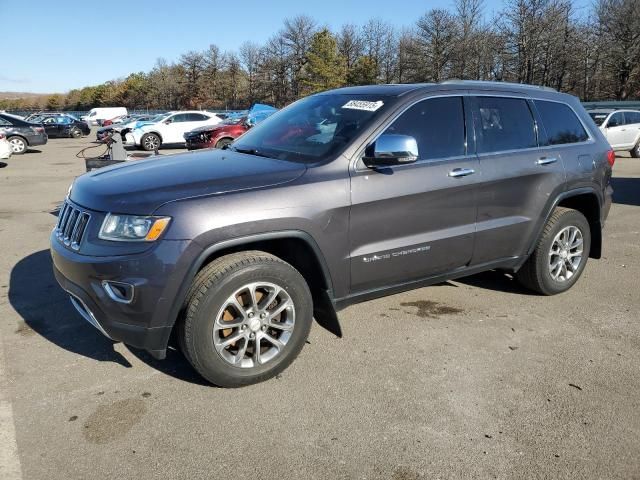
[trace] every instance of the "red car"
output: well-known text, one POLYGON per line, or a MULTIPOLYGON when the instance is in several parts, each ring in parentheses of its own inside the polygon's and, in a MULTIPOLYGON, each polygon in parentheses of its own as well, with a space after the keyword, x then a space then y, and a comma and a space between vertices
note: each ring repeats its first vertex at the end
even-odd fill
POLYGON ((184 134, 187 149, 191 150, 207 148, 223 148, 231 143, 250 128, 247 123, 247 117, 236 120, 234 123, 226 123, 215 125, 203 126, 188 132, 184 134))

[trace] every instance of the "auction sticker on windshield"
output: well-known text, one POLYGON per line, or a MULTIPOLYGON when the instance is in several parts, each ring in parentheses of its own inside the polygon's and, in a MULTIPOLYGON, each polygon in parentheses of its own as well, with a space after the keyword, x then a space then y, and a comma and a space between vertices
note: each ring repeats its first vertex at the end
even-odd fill
POLYGON ((385 104, 381 101, 372 102, 372 101, 351 100, 341 107, 347 109, 370 111, 372 112, 377 110, 385 104))

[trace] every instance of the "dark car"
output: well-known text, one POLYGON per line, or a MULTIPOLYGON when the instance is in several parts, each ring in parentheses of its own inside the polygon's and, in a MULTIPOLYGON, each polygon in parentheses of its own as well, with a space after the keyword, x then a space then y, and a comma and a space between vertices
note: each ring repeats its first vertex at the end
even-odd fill
POLYGON ((50 239, 55 276, 81 315, 108 337, 148 351, 157 358, 165 358, 169 337, 175 335, 186 358, 203 377, 220 386, 237 387, 269 379, 286 368, 302 350, 314 318, 339 336, 338 310, 360 301, 494 269, 511 273, 523 285, 542 295, 560 294, 573 286, 582 274, 589 258, 601 258, 603 226, 612 203, 610 181, 615 155, 576 97, 541 88, 503 83, 459 81, 437 84, 354 87, 325 92, 301 99, 244 134, 225 150, 204 150, 105 168, 75 179, 50 239))
POLYGON ((70 115, 57 115, 55 116, 47 116, 40 119, 36 119, 33 121, 39 121, 44 127, 48 136, 51 138, 77 138, 90 133, 90 128, 87 123, 76 118, 70 115))
POLYGON ((23 154, 27 151, 29 147, 34 146, 43 145, 47 143, 48 137, 43 126, 39 124, 26 121, 13 115, 5 113, 0 113, 0 128, 5 134, 12 148, 14 154, 18 155, 23 154))

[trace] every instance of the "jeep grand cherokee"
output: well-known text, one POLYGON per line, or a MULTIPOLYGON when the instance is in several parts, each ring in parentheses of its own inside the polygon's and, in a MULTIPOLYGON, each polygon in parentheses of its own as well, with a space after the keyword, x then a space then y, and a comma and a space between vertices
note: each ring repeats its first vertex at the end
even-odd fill
POLYGON ((501 83, 447 82, 439 84, 370 86, 338 89, 304 98, 277 113, 238 139, 229 149, 187 153, 111 167, 83 175, 73 183, 50 239, 55 275, 82 316, 109 337, 164 358, 170 334, 174 331, 187 359, 202 376, 219 386, 236 387, 268 379, 286 368, 301 351, 314 319, 340 334, 336 312, 352 303, 491 269, 511 271, 522 284, 543 295, 560 294, 576 284, 589 258, 601 258, 602 229, 611 201, 610 177, 615 157, 608 143, 575 97, 542 88, 501 83))

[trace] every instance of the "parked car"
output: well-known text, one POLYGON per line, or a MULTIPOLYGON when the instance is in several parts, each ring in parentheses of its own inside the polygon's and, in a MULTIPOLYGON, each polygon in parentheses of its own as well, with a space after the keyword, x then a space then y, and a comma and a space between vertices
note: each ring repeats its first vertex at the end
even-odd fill
POLYGON ((0 160, 6 160, 10 158, 13 152, 11 144, 7 141, 6 134, 2 131, 0 131, 0 160))
POLYGON ((206 148, 224 148, 229 145, 237 138, 253 126, 259 123, 277 111, 276 108, 266 105, 258 104, 251 108, 246 116, 242 117, 232 117, 217 125, 211 126, 207 125, 199 127, 184 134, 187 149, 192 150, 206 148))
POLYGON ((285 369, 303 348, 313 319, 340 335, 336 311, 356 302, 493 269, 511 272, 523 285, 545 296, 566 292, 580 279, 589 258, 601 258, 602 229, 611 205, 611 177, 615 154, 576 97, 543 88, 502 83, 457 81, 435 84, 350 87, 316 94, 299 100, 245 134, 226 150, 204 150, 111 167, 75 179, 50 240, 55 276, 81 315, 108 337, 147 350, 157 358, 165 358, 168 338, 174 333, 188 361, 204 378, 220 386, 235 387, 267 380, 285 369))
POLYGON ((215 114, 204 111, 181 111, 177 112, 171 112, 157 119, 154 123, 143 125, 132 130, 125 135, 125 143, 128 145, 134 145, 142 148, 147 151, 151 151, 159 149, 163 145, 171 144, 176 145, 180 144, 185 145, 184 134, 189 131, 195 128, 206 125, 215 125, 220 123, 221 121, 215 114))
POLYGON ((89 111, 87 115, 81 117, 81 120, 85 121, 90 125, 100 125, 100 122, 109 119, 122 115, 127 115, 127 109, 124 107, 101 107, 99 108, 94 108, 89 111))
POLYGON ((635 158, 640 158, 640 111, 631 110, 595 109, 588 112, 591 117, 599 128, 603 132, 609 143, 615 151, 627 151, 635 158))
POLYGON ((34 123, 36 121, 42 124, 48 136, 48 137, 67 138, 79 138, 90 133, 90 128, 86 122, 77 119, 70 115, 59 115, 55 116, 47 116, 41 119, 34 119, 34 123))
POLYGON ((39 124, 28 122, 20 118, 10 114, 4 113, 0 113, 0 128, 4 133, 13 150, 13 154, 24 154, 30 146, 46 145, 48 138, 43 126, 39 124))
POLYGON ((107 136, 115 132, 119 132, 124 142, 126 133, 140 126, 152 123, 166 116, 166 114, 160 115, 141 115, 131 116, 128 122, 104 126, 99 128, 96 133, 96 137, 98 141, 102 141, 107 136))

